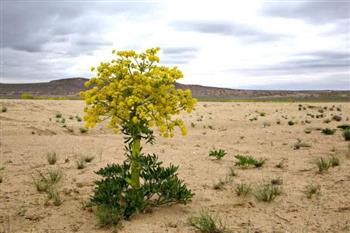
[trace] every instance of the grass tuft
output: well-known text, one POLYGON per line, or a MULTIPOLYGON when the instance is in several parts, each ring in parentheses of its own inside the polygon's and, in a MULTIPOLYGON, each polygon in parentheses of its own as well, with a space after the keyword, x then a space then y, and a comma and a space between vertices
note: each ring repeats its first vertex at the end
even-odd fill
POLYGON ((234 157, 239 161, 236 161, 235 165, 238 166, 245 168, 249 167, 250 166, 258 167, 262 167, 266 160, 267 159, 257 159, 251 156, 237 155, 234 157))
POLYGON ((282 189, 278 186, 269 184, 267 185, 261 185, 258 187, 257 188, 254 193, 255 198, 259 201, 265 202, 269 202, 273 201, 276 197, 282 194, 282 189))
POLYGON ((244 197, 248 196, 252 191, 251 185, 250 184, 240 183, 242 184, 237 184, 235 188, 235 192, 237 196, 244 197))
POLYGON ((310 184, 306 186, 304 192, 307 198, 310 199, 315 195, 320 195, 321 187, 319 184, 310 184))
POLYGON ((50 165, 52 165, 56 163, 57 159, 57 157, 56 152, 48 152, 47 155, 47 160, 50 165))
POLYGON ((232 232, 227 229, 227 228, 222 222, 219 218, 213 216, 209 213, 206 211, 202 211, 199 216, 195 217, 190 217, 189 219, 189 223, 194 227, 200 231, 202 233, 227 233, 232 232))
POLYGON ((227 154, 225 150, 221 149, 217 150, 214 149, 210 151, 209 154, 210 157, 214 157, 219 160, 221 159, 227 154))

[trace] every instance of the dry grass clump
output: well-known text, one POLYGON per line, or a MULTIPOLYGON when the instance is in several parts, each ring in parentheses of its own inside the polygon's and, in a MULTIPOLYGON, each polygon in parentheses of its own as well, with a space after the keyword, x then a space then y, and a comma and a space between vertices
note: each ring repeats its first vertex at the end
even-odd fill
POLYGON ((198 215, 200 216, 190 217, 189 220, 190 225, 194 227, 202 233, 227 233, 231 232, 225 225, 220 218, 217 217, 212 215, 207 211, 200 211, 202 212, 198 215))
POLYGON ((56 152, 48 152, 47 155, 47 160, 50 165, 54 165, 57 161, 57 157, 56 152))

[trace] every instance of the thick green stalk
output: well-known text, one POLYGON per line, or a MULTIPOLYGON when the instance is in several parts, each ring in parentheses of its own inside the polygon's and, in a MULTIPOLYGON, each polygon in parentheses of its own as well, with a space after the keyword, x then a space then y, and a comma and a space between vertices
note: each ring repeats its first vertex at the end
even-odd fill
POLYGON ((134 188, 140 188, 140 165, 139 165, 140 149, 141 138, 137 137, 133 139, 132 146, 132 151, 131 170, 131 184, 133 187, 134 188))

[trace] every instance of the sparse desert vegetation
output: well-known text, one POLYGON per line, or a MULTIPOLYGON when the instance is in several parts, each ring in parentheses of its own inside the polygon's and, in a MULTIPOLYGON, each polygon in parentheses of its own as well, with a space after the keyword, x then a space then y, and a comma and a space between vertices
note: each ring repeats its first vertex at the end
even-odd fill
MULTIPOLYGON (((95 184, 102 176, 94 173, 108 164, 116 163, 120 165, 125 159, 122 134, 116 135, 105 124, 89 130, 85 135, 78 130, 84 127, 84 120, 78 121, 74 116, 83 116, 84 105, 81 101, 35 100, 1 100, 9 110, 2 115, 2 156, 0 162, 0 179, 0 202, 5 204, 0 208, 0 220, 10 216, 12 229, 16 232, 26 229, 36 232, 50 231, 59 233, 64 227, 66 232, 88 232, 97 233, 112 232, 110 228, 102 227, 120 223, 119 232, 198 232, 216 229, 226 232, 246 232, 253 229, 263 232, 304 232, 346 232, 348 221, 350 188, 347 184, 348 172, 350 168, 349 143, 343 136, 350 122, 345 119, 350 113, 350 105, 342 102, 341 121, 332 120, 328 123, 323 122, 326 117, 332 119, 329 109, 334 105, 334 113, 339 105, 331 103, 303 104, 299 112, 298 104, 272 103, 204 103, 198 103, 195 111, 183 117, 188 129, 188 135, 184 137, 178 135, 171 139, 158 137, 155 145, 142 144, 144 153, 156 153, 166 168, 171 164, 180 165, 176 172, 193 194, 192 201, 184 205, 163 206, 154 210, 147 208, 126 222, 118 211, 102 205, 92 206, 89 199, 94 195, 95 184), (207 155, 214 146, 216 151, 224 150, 226 154, 221 160, 211 159, 207 155), (315 114, 322 107, 325 118, 314 118, 307 126, 300 122, 312 119, 307 113, 315 114), (321 131, 326 128, 337 129, 332 136, 325 136, 321 131), (288 119, 299 123, 288 127, 288 119), (76 161, 82 164, 83 169, 77 169, 76 161), (328 208, 320 208, 320 203, 327 203, 328 208), (64 117, 67 128, 63 128, 61 121, 64 117), (263 127, 264 122, 272 123, 267 127, 263 127), (255 111, 267 113, 263 117, 255 111), (62 117, 56 118, 56 113, 60 113, 62 117), (248 121, 252 116, 258 120, 248 121), (42 109, 34 113, 32 109, 42 109), (195 127, 191 127, 191 122, 195 122, 195 127), (214 129, 209 129, 207 125, 212 125, 214 129), (310 133, 303 132, 307 127, 310 133), (274 123, 280 118, 280 124, 274 123), (237 113, 232 115, 232 108, 237 113), (307 224, 305 218, 311 219, 307 224)), ((158 200, 154 194, 151 200, 158 200)), ((155 130, 156 137, 159 132, 155 130)))

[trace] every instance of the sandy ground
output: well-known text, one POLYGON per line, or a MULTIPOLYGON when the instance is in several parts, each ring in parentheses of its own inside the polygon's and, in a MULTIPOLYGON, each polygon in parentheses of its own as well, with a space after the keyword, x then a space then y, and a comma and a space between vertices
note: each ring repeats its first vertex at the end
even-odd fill
MULTIPOLYGON (((196 194, 191 203, 187 205, 176 205, 158 208, 149 213, 140 214, 127 221, 122 222, 119 232, 198 232, 189 225, 187 219, 204 209, 221 218, 228 228, 236 232, 350 232, 350 145, 343 138, 339 129, 332 135, 324 135, 314 128, 333 128, 342 123, 349 123, 350 103, 319 103, 302 105, 329 106, 334 105, 342 110, 324 111, 325 118, 315 119, 305 115, 309 113, 318 114, 317 108, 298 111, 298 103, 199 103, 194 112, 184 116, 188 126, 188 135, 184 137, 178 133, 173 139, 158 137, 155 146, 145 146, 145 152, 155 152, 167 164, 172 163, 180 166, 179 175, 196 194), (282 178, 283 194, 270 203, 259 202, 252 196, 242 199, 235 194, 235 185, 243 182, 255 185, 269 182, 275 178, 282 178), (236 153, 268 159, 262 168, 241 169, 234 166, 236 153), (319 174, 316 167, 312 162, 316 157, 334 155, 340 159, 340 166, 331 168, 325 174, 319 174), (214 190, 213 185, 227 176, 230 167, 234 167, 237 174, 230 183, 226 184, 223 190, 214 190), (308 200, 303 191, 309 183, 321 184, 321 195, 308 200), (225 149, 228 154, 221 160, 214 160, 207 155, 213 147, 225 149), (293 144, 299 139, 312 145, 310 148, 293 149, 293 144), (327 124, 322 121, 326 118, 331 118, 331 114, 341 115, 343 119, 339 122, 333 121, 327 124), (310 135, 303 132, 306 127, 314 127, 310 135), (287 123, 290 119, 299 123, 291 127, 287 123), (304 119, 311 119, 311 124, 303 124, 304 119), (283 168, 275 167, 283 161, 283 168), (265 112, 267 116, 260 116, 259 112, 265 112), (256 122, 248 120, 257 116, 256 122), (196 126, 191 128, 191 122, 196 126), (279 118, 281 124, 276 123, 279 118)), ((122 135, 115 135, 108 129, 103 126, 98 126, 84 134, 79 133, 79 129, 84 124, 74 119, 70 121, 69 116, 82 116, 84 103, 80 101, 41 101, 1 100, 1 105, 7 106, 7 112, 0 113, 1 129, 1 148, 0 167, 4 167, 0 174, 3 178, 0 188, 0 232, 25 232, 48 233, 79 232, 83 233, 112 232, 112 229, 100 228, 92 210, 84 207, 92 193, 94 182, 98 177, 93 173, 99 168, 113 162, 118 163, 124 160, 122 135), (65 174, 57 186, 64 200, 61 206, 45 205, 46 195, 38 192, 33 184, 32 176, 37 170, 41 171, 53 168, 60 168, 65 174), (96 157, 85 169, 77 170, 75 161, 82 154, 96 157), (54 165, 48 165, 46 154, 53 151, 58 154, 58 162, 54 165), (68 128, 74 129, 73 134, 56 121, 55 114, 61 112, 68 128)))

